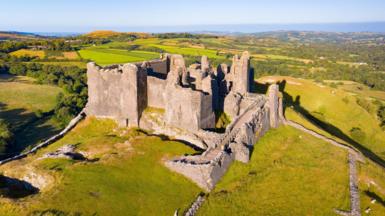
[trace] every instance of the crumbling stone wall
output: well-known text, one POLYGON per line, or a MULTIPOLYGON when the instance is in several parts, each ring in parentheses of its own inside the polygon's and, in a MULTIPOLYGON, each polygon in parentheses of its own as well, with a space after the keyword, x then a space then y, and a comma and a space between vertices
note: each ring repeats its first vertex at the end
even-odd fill
POLYGON ((179 173, 180 173, 190 179, 202 188, 208 191, 212 190, 217 182, 218 182, 225 173, 233 160, 237 160, 246 163, 249 161, 253 146, 256 142, 270 127, 270 109, 268 105, 267 99, 263 96, 254 99, 256 100, 244 111, 228 128, 225 133, 215 146, 214 148, 208 148, 202 155, 185 156, 166 161, 165 164, 168 168, 179 173))
MULTIPOLYGON (((165 114, 164 118, 166 123, 172 125, 189 130, 194 130, 210 128, 215 128, 215 115, 213 109, 213 94, 210 92, 204 91, 200 89, 193 89, 190 76, 185 66, 184 58, 180 55, 171 55, 170 65, 171 70, 167 77, 167 82, 164 94, 164 100, 168 102, 165 105, 165 114)), ((198 70, 197 73, 201 73, 198 70)))

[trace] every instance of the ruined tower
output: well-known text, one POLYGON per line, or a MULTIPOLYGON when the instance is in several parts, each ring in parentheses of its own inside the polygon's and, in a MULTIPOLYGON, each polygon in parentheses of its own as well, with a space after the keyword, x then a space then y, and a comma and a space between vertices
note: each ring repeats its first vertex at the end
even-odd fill
POLYGON ((125 64, 121 66, 114 65, 110 67, 102 68, 91 62, 87 64, 88 90, 88 103, 86 109, 87 115, 91 115, 102 118, 110 118, 114 119, 122 126, 138 126, 140 117, 142 112, 147 106, 147 99, 146 94, 147 84, 146 79, 147 75, 145 71, 133 64, 125 64))

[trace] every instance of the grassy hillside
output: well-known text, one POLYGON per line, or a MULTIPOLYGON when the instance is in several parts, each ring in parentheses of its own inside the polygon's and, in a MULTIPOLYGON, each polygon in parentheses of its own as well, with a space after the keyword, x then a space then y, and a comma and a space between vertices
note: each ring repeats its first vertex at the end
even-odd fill
POLYGON ((198 187, 183 177, 170 171, 161 164, 163 159, 176 155, 195 153, 192 149, 178 142, 167 140, 154 136, 149 136, 137 130, 117 129, 116 124, 109 120, 103 120, 87 119, 78 126, 61 140, 36 154, 21 160, 10 163, 0 167, 0 171, 15 177, 23 177, 29 172, 33 172, 38 176, 46 179, 46 184, 39 194, 13 202, 5 198, 0 198, 0 215, 28 215, 34 212, 39 216, 44 212, 54 212, 68 215, 172 215, 177 208, 186 209, 200 191, 198 187), (83 153, 90 159, 94 159, 94 162, 78 162, 66 159, 38 159, 44 154, 55 150, 65 144, 76 144, 79 151, 83 153))
POLYGON ((234 163, 213 192, 209 194, 198 215, 334 215, 334 209, 349 209, 348 169, 347 164, 347 153, 327 143, 289 127, 281 127, 275 130, 271 130, 263 137, 257 143, 254 147, 253 155, 249 164, 234 163))
POLYGON ((37 113, 47 112, 55 108, 56 102, 56 97, 62 90, 58 87, 46 85, 33 84, 34 80, 30 78, 21 76, 0 75, 0 117, 8 122, 13 132, 15 133, 16 143, 19 147, 24 147, 30 144, 34 144, 40 140, 48 137, 60 129, 57 124, 48 118, 44 118, 36 122, 37 113))
POLYGON ((56 97, 62 90, 58 87, 47 85, 41 85, 32 83, 34 80, 28 77, 18 76, 4 75, 0 75, 0 96, 1 110, 0 117, 5 119, 10 122, 11 122, 13 127, 17 127, 27 121, 28 121, 28 116, 35 112, 39 111, 45 112, 49 111, 53 109, 55 105, 56 97))
MULTIPOLYGON (((286 86, 282 87, 285 93, 285 101, 296 110, 309 118, 318 122, 323 129, 328 132, 343 140, 347 143, 353 146, 365 149, 377 155, 383 160, 385 160, 385 131, 381 129, 380 124, 376 116, 376 107, 371 100, 360 95, 352 94, 342 89, 332 88, 325 85, 315 83, 308 80, 285 77, 265 77, 258 80, 262 82, 271 81, 286 80, 286 86)), ((290 111, 287 117, 291 118, 290 111)))

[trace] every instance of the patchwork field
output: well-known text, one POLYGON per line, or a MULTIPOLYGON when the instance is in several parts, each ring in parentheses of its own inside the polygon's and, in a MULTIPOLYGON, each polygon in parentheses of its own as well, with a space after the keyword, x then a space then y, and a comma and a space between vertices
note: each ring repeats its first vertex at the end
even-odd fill
POLYGON ((25 49, 22 49, 15 51, 10 54, 13 55, 17 57, 26 56, 35 57, 39 57, 37 58, 43 59, 45 56, 45 52, 40 50, 31 50, 25 49))
POLYGON ((45 179, 39 194, 21 199, 16 202, 12 202, 5 198, 0 198, 0 215, 28 215, 32 214, 41 215, 53 214, 66 215, 171 215, 178 209, 183 210, 188 207, 200 191, 198 187, 183 177, 170 171, 161 164, 163 159, 176 155, 195 153, 192 149, 181 143, 154 136, 149 136, 138 130, 117 129, 117 125, 110 120, 98 120, 90 118, 85 120, 61 140, 27 158, 1 166, 0 170, 10 176, 21 177, 32 171, 39 177, 45 179), (65 144, 75 144, 78 151, 83 153, 90 160, 81 162, 67 159, 38 159, 45 153, 54 151, 65 144))

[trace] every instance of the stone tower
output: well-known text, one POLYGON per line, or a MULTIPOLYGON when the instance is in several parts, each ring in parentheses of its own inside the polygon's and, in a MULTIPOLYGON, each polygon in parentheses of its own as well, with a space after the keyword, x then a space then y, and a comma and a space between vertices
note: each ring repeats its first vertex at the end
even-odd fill
POLYGON ((250 57, 249 53, 245 50, 240 58, 236 54, 233 58, 233 64, 232 62, 230 73, 232 77, 232 84, 233 82, 232 90, 241 94, 246 94, 250 89, 250 57))

